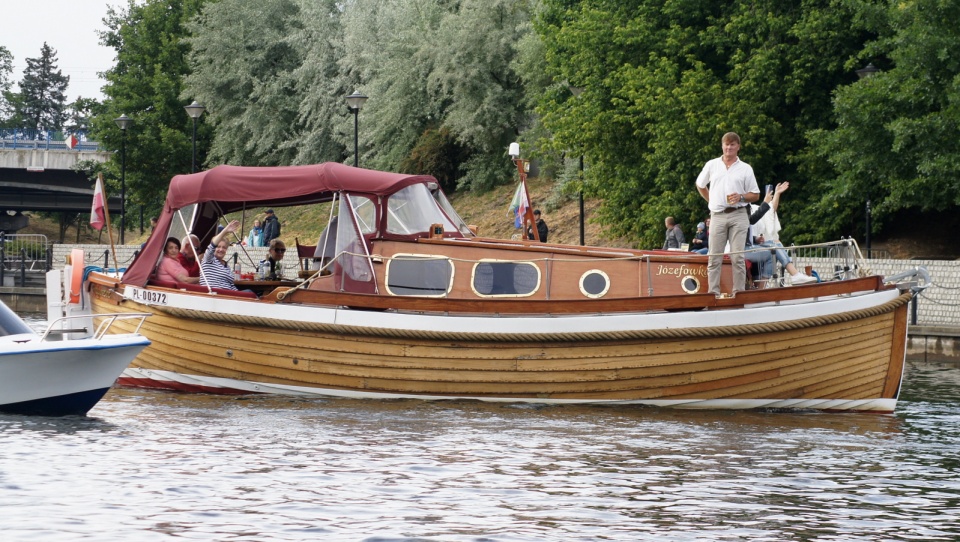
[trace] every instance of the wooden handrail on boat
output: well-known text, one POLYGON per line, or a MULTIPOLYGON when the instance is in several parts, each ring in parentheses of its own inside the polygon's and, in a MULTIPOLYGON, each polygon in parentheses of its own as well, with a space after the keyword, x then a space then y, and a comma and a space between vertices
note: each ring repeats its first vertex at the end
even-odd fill
POLYGON ((894 288, 884 286, 881 276, 872 276, 863 278, 773 289, 751 290, 739 292, 734 297, 717 297, 712 294, 697 294, 611 299, 550 300, 540 299, 524 300, 521 304, 514 300, 490 299, 461 299, 390 296, 309 290, 278 289, 263 297, 260 301, 318 305, 345 306, 353 308, 375 310, 393 310, 415 312, 438 312, 464 314, 571 314, 730 309, 752 304, 779 302, 874 291, 894 288), (282 300, 278 297, 281 292, 287 293, 282 300))

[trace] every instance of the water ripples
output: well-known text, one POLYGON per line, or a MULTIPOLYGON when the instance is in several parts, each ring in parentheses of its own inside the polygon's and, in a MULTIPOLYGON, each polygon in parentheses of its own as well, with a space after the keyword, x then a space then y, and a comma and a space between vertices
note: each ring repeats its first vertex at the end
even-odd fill
POLYGON ((960 481, 956 449, 960 443, 960 367, 912 364, 896 415, 747 412, 690 412, 640 408, 508 405, 456 402, 309 400, 287 397, 222 397, 115 389, 85 418, 51 419, 0 415, 0 527, 6 540, 241 540, 272 541, 320 539, 385 541, 704 540, 957 540, 960 535, 960 481))

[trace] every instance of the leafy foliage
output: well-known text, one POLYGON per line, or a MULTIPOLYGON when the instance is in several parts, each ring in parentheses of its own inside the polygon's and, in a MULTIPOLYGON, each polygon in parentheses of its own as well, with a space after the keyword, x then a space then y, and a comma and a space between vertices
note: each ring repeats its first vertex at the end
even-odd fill
MULTIPOLYGON (((120 191, 122 149, 126 151, 127 212, 141 206, 148 215, 157 213, 162 206, 170 179, 175 175, 191 171, 193 122, 183 108, 192 101, 182 98, 183 79, 189 72, 186 56, 190 45, 183 39, 187 33, 185 23, 199 12, 205 0, 129 0, 126 8, 120 11, 110 8, 104 22, 108 29, 100 34, 102 44, 117 51, 117 62, 105 75, 107 82, 103 90, 107 97, 101 114, 93 119, 93 136, 105 146, 118 151, 107 170, 111 175, 105 177, 114 195, 120 191), (123 114, 133 119, 133 125, 123 133, 113 120, 123 114)), ((203 163, 211 131, 200 118, 197 134, 198 163, 203 163)))
POLYGON ((455 174, 461 183, 487 188, 510 178, 510 165, 503 152, 524 122, 527 105, 521 78, 514 71, 515 46, 530 20, 530 0, 514 0, 449 2, 434 0, 358 0, 346 3, 333 1, 275 0, 253 3, 240 0, 225 0, 210 4, 190 26, 191 72, 186 81, 189 94, 210 106, 210 122, 216 129, 210 160, 265 165, 349 159, 353 153, 353 117, 344 104, 344 97, 358 89, 371 97, 358 116, 361 166, 394 170, 413 164, 451 164, 450 157, 427 157, 422 154, 430 148, 465 151, 469 156, 451 160, 463 169, 455 174), (433 130, 441 130, 455 140, 455 146, 422 145, 421 137, 433 130))
POLYGON ((419 174, 430 174, 436 178, 445 192, 454 192, 459 171, 468 157, 468 153, 464 146, 458 143, 447 128, 426 130, 414 146, 407 158, 402 161, 399 168, 400 172, 419 174))
MULTIPOLYGON (((955 53, 960 45, 960 31, 955 23, 960 14, 960 4, 941 0, 915 0, 891 5, 870 19, 878 37, 866 46, 865 55, 881 70, 874 75, 838 88, 835 101, 836 127, 810 132, 811 155, 829 164, 835 172, 836 182, 821 184, 823 197, 816 205, 822 209, 843 212, 841 202, 871 199, 875 230, 901 210, 940 211, 955 209, 960 202, 960 62, 955 53)), ((848 63, 851 69, 867 63, 858 58, 858 64, 848 63)))
POLYGON ((661 244, 663 216, 674 216, 687 226, 701 220, 708 210, 692 186, 701 166, 718 154, 721 134, 736 130, 743 138, 742 158, 753 166, 760 183, 792 180, 791 200, 808 200, 807 183, 794 162, 804 143, 804 133, 813 128, 830 125, 830 89, 846 76, 844 61, 855 54, 867 35, 844 1, 808 0, 796 4, 771 1, 718 3, 701 0, 602 2, 545 1, 545 10, 536 23, 546 51, 547 70, 555 81, 573 84, 585 90, 576 97, 562 83, 554 86, 542 95, 539 110, 544 124, 555 137, 547 144, 556 149, 583 149, 588 165, 585 192, 604 201, 599 218, 615 234, 637 239, 640 246, 652 247, 661 244))
POLYGON ((36 58, 27 58, 23 78, 20 83, 19 99, 15 104, 16 122, 23 128, 38 130, 61 130, 67 118, 65 92, 69 82, 69 76, 64 76, 57 66, 56 51, 45 42, 41 48, 40 56, 36 58))
POLYGON ((13 57, 9 50, 4 46, 0 46, 0 122, 5 124, 13 112, 13 108, 10 102, 11 98, 9 94, 12 83, 11 77, 13 69, 13 57))
POLYGON ((186 27, 192 33, 186 40, 191 46, 191 73, 185 77, 186 93, 209 108, 208 123, 215 127, 209 160, 240 165, 284 165, 292 163, 298 156, 298 147, 295 142, 302 131, 302 124, 298 116, 299 104, 297 70, 305 61, 304 49, 297 46, 296 36, 304 31, 299 4, 293 0, 262 0, 255 2, 240 0, 224 0, 208 5, 202 14, 186 27))
MULTIPOLYGON (((866 198, 874 202, 875 226, 907 208, 946 210, 959 203, 960 70, 956 56, 960 7, 947 0, 801 0, 795 3, 772 0, 359 0, 129 0, 124 12, 110 12, 102 42, 118 51, 118 64, 107 73, 107 102, 93 124, 100 142, 119 151, 124 139, 112 120, 124 112, 135 119, 127 142, 129 195, 149 208, 159 206, 171 175, 189 170, 192 123, 181 108, 195 98, 209 109, 197 126, 200 162, 263 165, 352 161, 354 128, 343 98, 357 89, 371 97, 358 116, 359 160, 364 168, 432 172, 449 187, 482 191, 513 178, 513 166, 504 154, 509 141, 523 140, 525 155, 562 180, 562 198, 583 191, 588 199, 603 202, 595 215, 610 236, 632 239, 638 246, 661 246, 663 217, 675 216, 688 230, 708 212, 693 183, 704 162, 718 155, 721 134, 735 130, 743 138, 742 158, 753 166, 761 185, 789 179, 792 187, 781 206, 786 240, 800 243, 862 232, 866 198), (854 72, 871 59, 883 72, 859 82, 854 72), (584 156, 584 181, 580 180, 579 156, 584 156)), ((116 187, 119 157, 106 168, 116 187)), ((0 48, 0 84, 4 57, 0 48)))

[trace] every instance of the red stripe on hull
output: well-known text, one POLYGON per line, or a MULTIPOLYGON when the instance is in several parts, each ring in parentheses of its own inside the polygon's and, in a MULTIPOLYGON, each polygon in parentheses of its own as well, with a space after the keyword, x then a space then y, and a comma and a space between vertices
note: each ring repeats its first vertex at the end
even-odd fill
POLYGON ((195 385, 188 384, 167 380, 158 380, 143 378, 121 377, 116 382, 117 386, 122 387, 176 391, 188 393, 204 393, 222 395, 253 395, 260 393, 230 388, 195 385))

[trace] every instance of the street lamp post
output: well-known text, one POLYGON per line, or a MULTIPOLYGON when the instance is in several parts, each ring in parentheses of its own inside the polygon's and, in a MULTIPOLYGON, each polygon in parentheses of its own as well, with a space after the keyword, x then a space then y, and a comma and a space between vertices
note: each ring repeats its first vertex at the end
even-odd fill
MULTIPOLYGON (((580 184, 579 189, 579 239, 581 247, 585 245, 584 206, 583 188, 584 176, 584 158, 582 152, 579 158, 579 180, 580 184)), ((568 85, 570 92, 575 96, 580 96, 584 89, 580 87, 568 85)))
POLYGON ((197 123, 198 118, 202 115, 205 110, 205 107, 194 100, 190 105, 184 107, 187 113, 193 120, 193 129, 192 146, 193 150, 192 154, 191 173, 196 172, 196 145, 197 123))
POLYGON ((354 166, 359 167, 358 154, 358 114, 368 97, 362 94, 358 91, 355 91, 354 93, 346 97, 348 108, 354 115, 354 166))
POLYGON ((127 135, 127 129, 133 123, 132 119, 123 114, 114 121, 121 130, 123 134, 122 138, 121 161, 121 214, 119 238, 119 243, 123 246, 125 237, 125 150, 127 135))
MULTIPOLYGON (((869 180, 866 194, 865 213, 865 242, 867 258, 871 258, 871 201, 869 180)), ((855 71, 859 79, 865 79, 873 76, 880 70, 871 63, 862 68, 855 71)))
POLYGON ((580 182, 579 197, 579 219, 580 217, 579 226, 580 226, 579 233, 580 246, 585 246, 584 208, 583 186, 584 176, 584 158, 581 153, 579 160, 579 178, 580 182))

